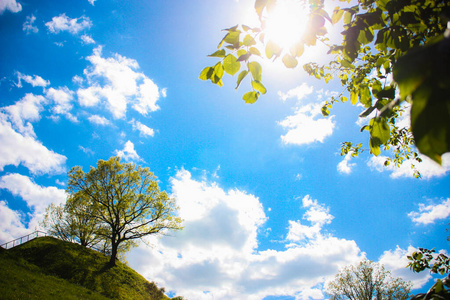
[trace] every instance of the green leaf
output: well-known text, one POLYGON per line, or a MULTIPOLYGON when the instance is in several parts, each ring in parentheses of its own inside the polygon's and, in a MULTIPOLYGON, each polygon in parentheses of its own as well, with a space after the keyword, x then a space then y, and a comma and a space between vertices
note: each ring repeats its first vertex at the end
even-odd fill
POLYGON ((258 91, 262 94, 265 94, 266 93, 266 89, 262 83, 258 81, 254 80, 251 83, 253 88, 257 91, 258 91))
POLYGON ((261 81, 261 77, 262 69, 261 65, 258 62, 254 61, 252 62, 250 62, 247 64, 248 68, 252 75, 253 79, 257 81, 261 81))
POLYGON ((256 0, 255 3, 255 8, 256 12, 260 18, 262 17, 262 13, 264 9, 267 4, 268 0, 256 0))
POLYGON ((232 45, 238 45, 239 43, 239 37, 241 32, 238 30, 234 31, 229 31, 227 35, 225 36, 224 41, 232 45))
POLYGON ((245 46, 251 46, 256 44, 256 43, 254 39, 251 35, 247 34, 244 38, 243 43, 245 46))
POLYGON ((333 12, 332 17, 332 24, 337 24, 335 23, 339 22, 343 15, 344 11, 345 10, 341 10, 340 7, 336 7, 333 12))
POLYGON ((266 56, 269 60, 270 59, 275 55, 275 56, 279 56, 282 50, 277 44, 270 40, 269 41, 266 46, 265 50, 266 56))
POLYGON ((207 80, 210 79, 214 72, 214 68, 212 67, 207 67, 203 69, 199 77, 199 79, 203 80, 207 80))
POLYGON ((250 92, 248 92, 243 95, 243 99, 246 103, 251 104, 255 103, 257 100, 259 96, 259 93, 254 91, 250 92))
POLYGON ((241 66, 239 60, 238 62, 236 58, 234 55, 228 54, 223 61, 223 65, 225 72, 226 72, 232 76, 238 72, 241 66))
POLYGON ((245 54, 239 56, 237 60, 239 62, 243 61, 247 61, 248 59, 251 55, 251 53, 249 52, 245 54))
POLYGON ((370 139, 370 147, 373 154, 377 156, 381 153, 380 146, 386 143, 390 138, 390 128, 385 118, 375 117, 370 120, 369 125, 369 131, 371 136, 370 139))
POLYGON ((220 49, 222 50, 219 50, 215 52, 212 54, 208 55, 208 57, 225 57, 225 53, 226 53, 224 49, 220 49))
POLYGON ((365 85, 361 85, 359 89, 359 99, 360 103, 364 105, 365 108, 367 108, 371 106, 372 104, 371 95, 369 87, 365 85))
POLYGON ((299 57, 304 53, 304 45, 302 41, 297 43, 290 48, 290 52, 292 56, 299 57))
POLYGON ((248 73, 248 71, 247 70, 243 70, 243 72, 242 70, 238 76, 236 89, 240 86, 241 82, 246 76, 248 73))
POLYGON ((239 49, 236 54, 237 57, 239 57, 247 53, 248 52, 244 49, 239 49))
POLYGON ((328 116, 330 112, 329 111, 327 107, 327 106, 324 105, 321 109, 322 115, 324 116, 328 116))
POLYGON ((352 91, 350 94, 350 102, 354 105, 356 105, 358 101, 358 95, 356 91, 352 91))
POLYGON ((260 51, 256 48, 255 47, 251 47, 249 50, 249 51, 251 54, 261 56, 261 55, 260 51))
POLYGON ((295 68, 297 66, 298 62, 296 58, 289 54, 285 54, 282 60, 284 64, 287 68, 295 68))

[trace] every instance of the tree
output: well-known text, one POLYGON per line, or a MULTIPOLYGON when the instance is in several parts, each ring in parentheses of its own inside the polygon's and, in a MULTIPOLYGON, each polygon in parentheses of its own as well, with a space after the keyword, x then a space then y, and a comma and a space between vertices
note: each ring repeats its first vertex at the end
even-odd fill
POLYGON ((367 260, 363 260, 356 266, 348 266, 338 273, 333 281, 328 284, 328 292, 332 300, 341 300, 348 299, 352 300, 393 299, 408 299, 412 283, 406 282, 399 278, 393 278, 387 270, 380 264, 367 260))
POLYGON ((93 217, 85 213, 79 215, 78 211, 88 211, 90 207, 80 206, 81 201, 75 201, 73 197, 69 197, 67 200, 65 205, 61 204, 59 205, 51 204, 47 207, 42 226, 46 229, 48 233, 62 240, 72 242, 76 242, 82 245, 82 246, 94 248, 104 243, 102 243, 101 237, 96 234, 99 229, 99 225, 93 217))
POLYGON ((67 173, 69 178, 67 192, 75 201, 75 207, 88 207, 88 210, 77 210, 77 214, 83 215, 96 220, 100 226, 95 234, 109 241, 111 253, 110 265, 114 266, 120 249, 126 251, 138 240, 146 236, 156 234, 166 234, 169 230, 181 230, 181 219, 174 216, 177 209, 174 199, 169 197, 166 192, 160 191, 154 175, 149 169, 130 163, 121 163, 120 157, 113 157, 106 161, 99 160, 96 168, 92 167, 86 174, 79 165, 74 167, 67 173))
MULTIPOLYGON (((360 129, 370 133, 369 146, 371 154, 378 156, 382 149, 392 151, 393 156, 385 161, 385 165, 392 163, 399 167, 405 160, 421 161, 415 147, 424 154, 440 164, 442 154, 450 151, 450 41, 450 29, 446 29, 450 14, 450 0, 360 0, 354 5, 342 8, 337 5, 331 16, 324 9, 324 0, 308 0, 310 9, 308 25, 300 41, 289 49, 284 49, 265 36, 266 22, 278 0, 255 0, 255 9, 260 21, 260 26, 252 27, 244 25, 228 28, 216 51, 209 56, 221 59, 215 65, 202 70, 200 78, 221 86, 224 74, 234 75, 244 68, 238 75, 236 89, 240 86, 243 79, 249 75, 252 90, 242 95, 245 103, 255 103, 261 95, 267 93, 262 81, 262 68, 259 62, 263 57, 274 60, 280 57, 287 68, 295 68, 306 47, 313 47, 319 42, 329 48, 330 63, 323 65, 308 61, 303 67, 308 74, 328 82, 337 76, 344 88, 339 96, 330 98, 323 106, 322 112, 325 117, 335 103, 349 101, 354 105, 362 105, 365 109, 360 116, 370 118, 369 123, 360 129), (326 22, 336 27, 342 20, 344 29, 340 44, 331 44, 327 36, 326 22), (400 127, 397 120, 411 107, 411 126, 400 127)), ((356 157, 363 150, 362 145, 344 141, 341 148, 341 155, 349 153, 356 157)), ((339 0, 349 4, 351 0, 339 0)), ((421 175, 416 171, 416 178, 421 175)))

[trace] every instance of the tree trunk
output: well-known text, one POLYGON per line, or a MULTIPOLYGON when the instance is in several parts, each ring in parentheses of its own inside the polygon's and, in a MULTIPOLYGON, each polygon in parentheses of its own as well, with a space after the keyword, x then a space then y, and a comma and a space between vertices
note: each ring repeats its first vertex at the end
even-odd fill
POLYGON ((117 243, 114 241, 113 240, 111 247, 112 245, 111 252, 111 256, 110 258, 109 265, 112 267, 116 265, 117 252, 118 248, 118 243, 117 243))

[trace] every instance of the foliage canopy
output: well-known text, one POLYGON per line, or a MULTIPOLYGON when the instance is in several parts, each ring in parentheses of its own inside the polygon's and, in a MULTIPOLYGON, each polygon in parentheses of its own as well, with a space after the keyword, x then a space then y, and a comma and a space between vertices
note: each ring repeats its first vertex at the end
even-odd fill
MULTIPOLYGON (((263 57, 274 60, 280 58, 287 68, 295 68, 306 47, 312 47, 321 42, 329 49, 330 61, 323 66, 310 61, 302 66, 309 75, 328 82, 337 77, 345 89, 337 96, 332 97, 323 105, 322 112, 326 117, 335 103, 349 101, 353 105, 362 105, 365 109, 360 116, 369 118, 368 124, 362 127, 360 131, 368 131, 370 152, 377 157, 383 149, 392 151, 394 155, 386 160, 385 165, 392 163, 398 166, 407 160, 421 162, 417 149, 438 163, 442 163, 441 154, 450 151, 450 73, 450 31, 446 30, 450 15, 450 2, 446 0, 358 0, 354 6, 350 0, 339 0, 348 3, 346 7, 336 6, 331 15, 324 8, 324 0, 307 0, 310 9, 307 29, 298 43, 288 49, 284 49, 265 36, 266 21, 279 0, 255 0, 255 9, 260 21, 260 26, 254 27, 239 25, 225 29, 226 34, 218 46, 218 50, 209 56, 221 59, 214 66, 203 68, 199 78, 221 86, 224 74, 237 75, 236 90, 245 78, 250 77, 251 89, 242 96, 245 103, 254 103, 267 91, 262 82, 262 68, 260 62, 263 57), (341 44, 332 44, 327 36, 327 26, 343 26, 341 44), (410 110, 411 126, 400 126, 399 119, 410 110)), ((343 142, 340 154, 352 153, 356 157, 362 150, 362 144, 355 145, 351 142, 343 142)), ((416 170, 415 177, 421 176, 416 170)))
POLYGON ((387 272, 381 264, 365 260, 360 262, 358 266, 349 266, 344 268, 341 272, 336 275, 335 279, 328 284, 328 292, 332 300, 343 300, 347 299, 354 300, 391 299, 408 299, 412 284, 399 278, 393 278, 388 270, 387 272))
POLYGON ((130 163, 121 163, 120 157, 113 157, 106 161, 99 160, 96 168, 92 167, 86 174, 79 165, 74 167, 67 173, 69 178, 67 192, 69 196, 68 204, 71 208, 70 213, 75 216, 84 219, 93 220, 94 228, 94 235, 105 241, 108 241, 111 257, 110 264, 114 266, 119 250, 126 251, 134 245, 136 241, 148 235, 157 234, 166 234, 169 230, 181 230, 181 219, 175 216, 177 208, 174 199, 169 197, 166 192, 160 191, 154 175, 149 169, 130 163))

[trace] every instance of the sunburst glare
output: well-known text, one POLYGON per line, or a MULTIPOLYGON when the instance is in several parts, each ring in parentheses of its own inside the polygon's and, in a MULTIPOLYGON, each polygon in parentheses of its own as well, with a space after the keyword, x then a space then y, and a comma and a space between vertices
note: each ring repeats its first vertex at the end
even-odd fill
POLYGON ((300 41, 307 26, 308 18, 308 8, 305 1, 297 0, 278 0, 276 5, 271 12, 266 15, 266 39, 272 41, 284 49, 288 49, 300 41))

